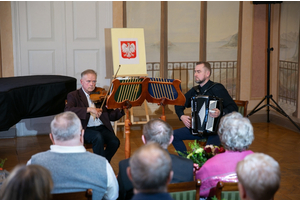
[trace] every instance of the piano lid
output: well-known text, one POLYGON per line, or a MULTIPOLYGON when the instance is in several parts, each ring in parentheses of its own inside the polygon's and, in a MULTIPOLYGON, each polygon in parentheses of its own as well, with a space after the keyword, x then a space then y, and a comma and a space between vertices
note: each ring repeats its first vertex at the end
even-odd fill
POLYGON ((76 79, 72 77, 56 75, 35 75, 33 76, 26 76, 12 77, 0 78, 0 131, 5 131, 17 123, 22 119, 40 117, 54 115, 64 111, 65 100, 69 92, 76 90, 76 79))

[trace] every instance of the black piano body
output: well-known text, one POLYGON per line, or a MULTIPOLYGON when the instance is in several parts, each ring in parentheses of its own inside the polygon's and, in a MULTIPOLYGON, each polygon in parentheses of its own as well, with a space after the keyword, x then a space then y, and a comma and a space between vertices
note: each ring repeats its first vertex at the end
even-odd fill
POLYGON ((76 90, 76 86, 77 80, 72 77, 57 75, 35 75, 31 76, 22 76, 14 77, 0 78, 0 131, 5 131, 17 123, 22 119, 33 118, 53 115, 64 112, 65 100, 69 92, 76 90))

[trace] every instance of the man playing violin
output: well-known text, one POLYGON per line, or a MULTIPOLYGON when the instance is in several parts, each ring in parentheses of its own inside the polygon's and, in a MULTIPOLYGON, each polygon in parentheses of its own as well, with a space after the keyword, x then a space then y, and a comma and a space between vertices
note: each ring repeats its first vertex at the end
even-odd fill
POLYGON ((95 103, 91 100, 90 96, 96 88, 97 73, 93 70, 89 69, 81 72, 81 78, 80 82, 82 86, 80 89, 70 92, 67 96, 67 103, 65 107, 65 111, 71 111, 77 114, 77 115, 81 121, 83 129, 85 130, 84 139, 84 143, 91 143, 93 146, 93 153, 103 156, 110 162, 111 159, 116 152, 120 145, 120 141, 116 136, 112 127, 110 121, 115 121, 120 119, 124 114, 124 110, 114 109, 107 109, 105 105, 101 108, 96 108, 95 103), (104 144, 108 145, 104 150, 104 144))

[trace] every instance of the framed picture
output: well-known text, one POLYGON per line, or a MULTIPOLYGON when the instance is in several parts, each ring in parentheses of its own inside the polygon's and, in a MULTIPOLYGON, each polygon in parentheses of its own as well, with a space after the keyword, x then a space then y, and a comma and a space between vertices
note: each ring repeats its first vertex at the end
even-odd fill
POLYGON ((145 45, 144 34, 144 28, 109 28, 110 33, 111 47, 112 54, 113 68, 114 74, 116 73, 120 64, 121 66, 117 74, 117 77, 134 76, 147 76, 146 61, 145 45))

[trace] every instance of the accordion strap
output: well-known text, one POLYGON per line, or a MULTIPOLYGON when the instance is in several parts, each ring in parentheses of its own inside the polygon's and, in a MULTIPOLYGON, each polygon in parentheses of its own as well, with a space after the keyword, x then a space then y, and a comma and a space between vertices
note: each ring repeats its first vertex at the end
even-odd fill
MULTIPOLYGON (((205 93, 216 85, 220 83, 214 83, 208 87, 201 95, 205 95, 205 93)), ((200 94, 199 85, 193 87, 196 91, 197 95, 199 95, 200 94)))

